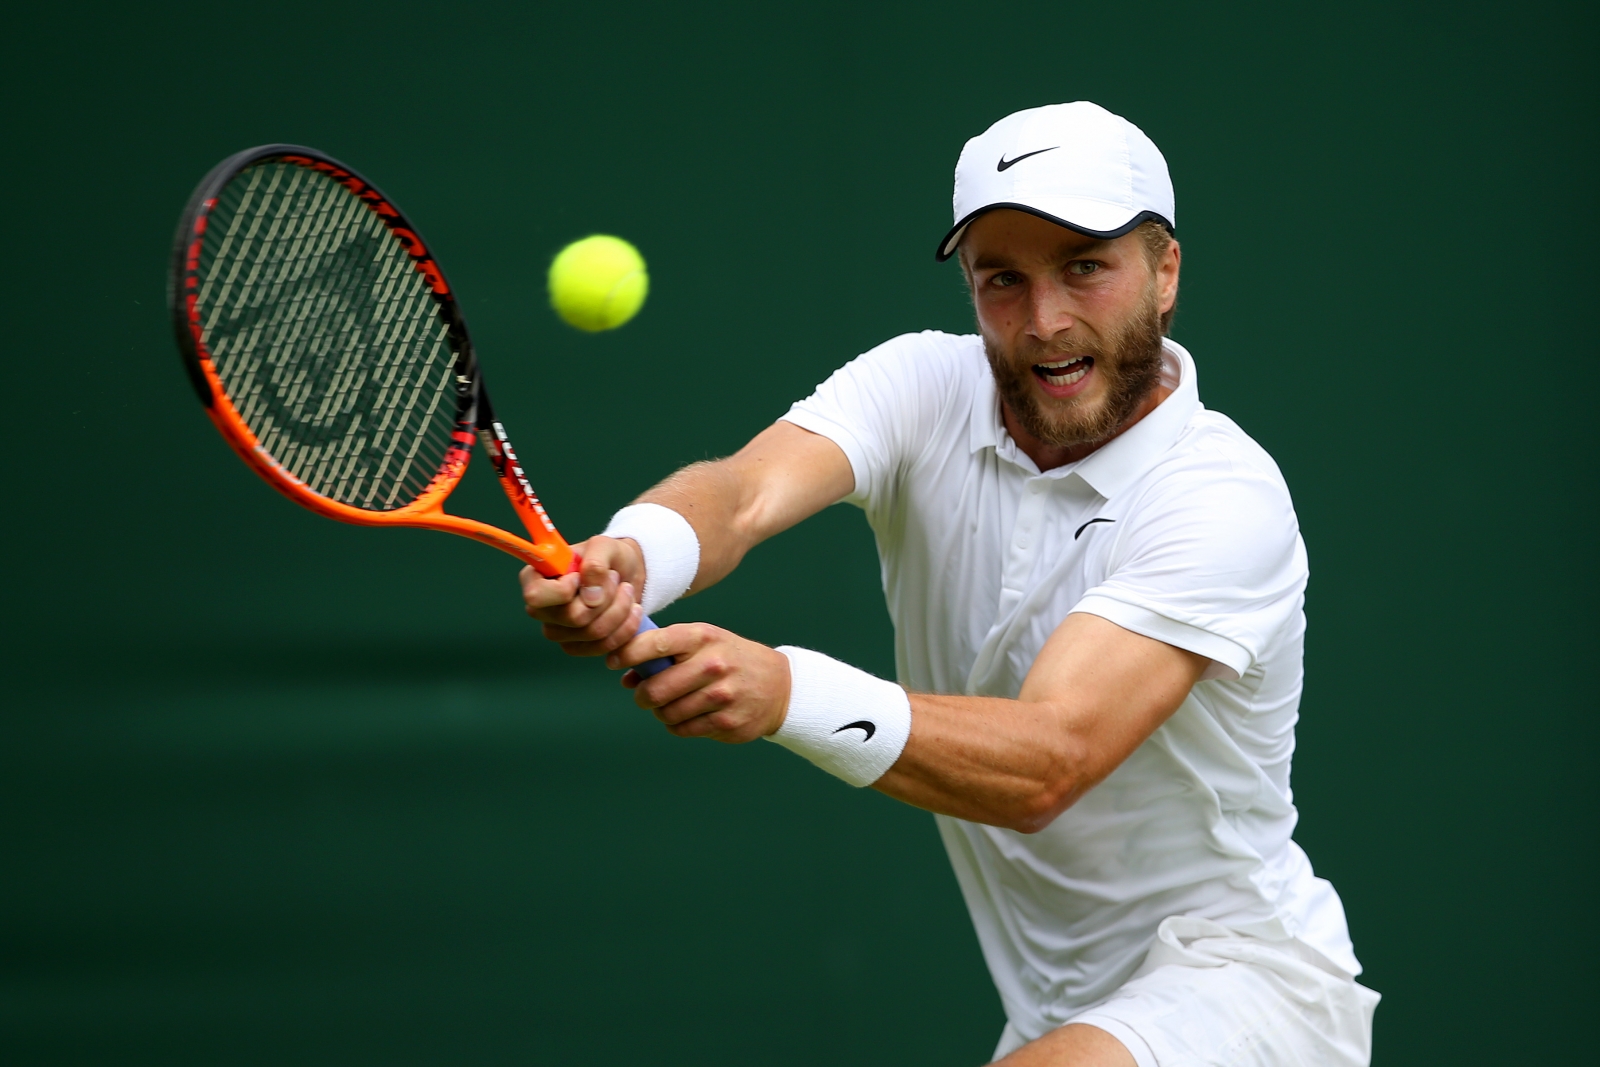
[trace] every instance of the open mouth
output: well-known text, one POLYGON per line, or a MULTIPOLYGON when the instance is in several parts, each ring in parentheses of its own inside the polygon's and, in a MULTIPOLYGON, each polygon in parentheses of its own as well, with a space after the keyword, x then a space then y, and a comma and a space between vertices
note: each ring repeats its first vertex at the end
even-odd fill
POLYGON ((1082 380, 1093 366, 1094 358, 1089 356, 1032 365, 1032 373, 1047 385, 1059 388, 1070 387, 1082 380))

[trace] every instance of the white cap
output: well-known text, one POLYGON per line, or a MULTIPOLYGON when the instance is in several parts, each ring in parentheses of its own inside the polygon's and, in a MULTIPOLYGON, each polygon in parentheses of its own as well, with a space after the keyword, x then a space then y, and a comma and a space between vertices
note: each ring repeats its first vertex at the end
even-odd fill
POLYGON ((1092 237, 1113 238, 1129 232, 1146 220, 1155 219, 1175 230, 1174 193, 1166 162, 1154 143, 1137 126, 1093 103, 1080 101, 1028 109, 1009 115, 966 143, 956 167, 953 201, 954 225, 940 244, 935 257, 942 262, 954 252, 969 223, 985 211, 1002 207, 1024 211, 1092 237))

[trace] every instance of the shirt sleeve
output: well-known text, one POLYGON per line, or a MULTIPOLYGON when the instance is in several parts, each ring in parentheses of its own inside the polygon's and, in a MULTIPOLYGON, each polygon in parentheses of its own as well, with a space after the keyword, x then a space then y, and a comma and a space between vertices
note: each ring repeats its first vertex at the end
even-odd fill
POLYGON ((964 371, 965 350, 971 339, 933 331, 897 336, 851 361, 824 381, 811 396, 793 405, 781 419, 833 440, 849 458, 856 485, 845 501, 867 509, 893 492, 900 474, 930 441, 941 418, 951 413, 952 405, 962 392, 957 386, 964 371))
POLYGON ((1214 662, 1205 678, 1242 678, 1282 630, 1300 620, 1308 572, 1306 556, 1288 491, 1275 470, 1269 472, 1215 453, 1188 470, 1160 480, 1124 520, 1106 580, 1083 595, 1073 611, 1098 615, 1124 628, 1205 656, 1214 662))

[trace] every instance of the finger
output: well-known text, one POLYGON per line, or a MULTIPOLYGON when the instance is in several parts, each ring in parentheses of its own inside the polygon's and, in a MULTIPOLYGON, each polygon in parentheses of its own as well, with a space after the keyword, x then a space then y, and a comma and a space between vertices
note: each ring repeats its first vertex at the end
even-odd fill
POLYGON ((624 583, 618 595, 602 614, 586 627, 570 628, 545 624, 544 631, 546 638, 559 643, 568 654, 578 656, 594 656, 607 654, 622 646, 636 634, 643 615, 642 610, 633 600, 631 586, 624 583))
POLYGON ((547 638, 562 643, 600 642, 614 635, 615 631, 627 623, 631 612, 636 605, 632 596, 631 586, 621 585, 609 602, 596 612, 585 609, 584 614, 590 617, 590 621, 580 626, 572 626, 562 622, 545 622, 543 629, 547 638))
POLYGON ((691 654, 701 648, 722 631, 701 622, 672 625, 640 634, 607 658, 607 666, 613 669, 636 666, 654 659, 691 654))
MULTIPOLYGON (((635 690, 635 703, 654 712, 665 723, 672 724, 728 705, 734 701, 734 683, 729 677, 733 672, 732 664, 723 653, 725 645, 701 649, 687 656, 680 655, 678 664, 640 683, 635 690)), ((648 643, 651 632, 641 637, 648 643)))
POLYGON ((627 612, 623 622, 601 641, 601 650, 609 653, 623 646, 636 635, 644 615, 642 607, 637 601, 636 594, 631 584, 624 582, 619 589, 618 602, 627 604, 627 612))
MULTIPOLYGON (((721 712, 735 703, 735 696, 728 684, 718 681, 712 681, 662 705, 647 708, 662 723, 669 726, 676 726, 715 712, 721 712)), ((639 690, 635 690, 635 701, 640 701, 639 690)))
POLYGON ((706 738, 727 742, 736 742, 754 739, 754 731, 748 728, 736 711, 729 709, 722 709, 692 717, 676 724, 666 725, 667 732, 682 738, 706 738))
POLYGON ((628 573, 629 578, 634 577, 625 566, 627 558, 627 550, 624 542, 599 534, 574 549, 582 561, 579 570, 581 578, 581 595, 585 603, 595 607, 600 603, 594 590, 604 590, 607 572, 628 573))
MULTIPOLYGON (((643 577, 641 570, 642 559, 636 542, 629 539, 616 539, 601 535, 597 535, 579 545, 574 546, 574 551, 584 561, 579 573, 592 574, 607 569, 616 570, 626 579, 638 585, 643 577), (587 569, 591 563, 594 568, 592 572, 587 569)), ((594 584, 589 578, 585 578, 584 584, 594 584)))
POLYGON ((575 576, 565 575, 558 578, 547 577, 531 566, 524 566, 518 573, 519 583, 525 597, 538 594, 547 594, 552 590, 569 586, 576 590, 575 576))
POLYGON ((741 744, 759 739, 761 732, 759 725, 753 717, 736 708, 728 708, 696 716, 674 725, 666 726, 667 731, 675 736, 683 738, 705 738, 728 744, 741 744))
MULTIPOLYGON (((613 608, 617 590, 620 584, 615 571, 605 571, 600 584, 600 602, 596 605, 590 605, 584 602, 585 588, 577 588, 575 597, 564 604, 543 610, 534 616, 547 624, 570 629, 579 629, 589 626, 606 611, 613 608)), ((581 573, 564 577, 575 585, 582 581, 581 573)))
POLYGON ((523 568, 519 576, 526 611, 530 614, 560 607, 571 602, 578 589, 577 575, 565 575, 557 579, 550 579, 540 575, 532 566, 523 568))
POLYGON ((678 723, 664 724, 667 731, 674 736, 682 738, 701 738, 713 736, 719 732, 711 721, 713 712, 688 719, 678 723))
POLYGON ((578 598, 591 608, 596 608, 606 602, 606 594, 618 584, 619 578, 618 573, 605 564, 592 560, 584 560, 584 567, 579 573, 581 580, 578 589, 578 598))

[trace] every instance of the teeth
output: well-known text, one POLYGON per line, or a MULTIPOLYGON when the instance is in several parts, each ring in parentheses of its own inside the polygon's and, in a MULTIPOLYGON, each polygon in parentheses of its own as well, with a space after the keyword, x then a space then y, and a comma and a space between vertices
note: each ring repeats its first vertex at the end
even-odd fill
POLYGON ((1040 370, 1046 372, 1042 375, 1048 383, 1059 387, 1074 384, 1083 378, 1087 373, 1090 365, 1081 357, 1037 365, 1040 370), (1065 374, 1049 373, 1076 366, 1076 369, 1065 374))

